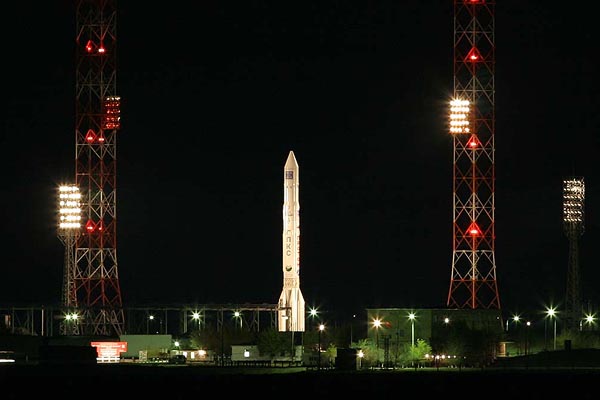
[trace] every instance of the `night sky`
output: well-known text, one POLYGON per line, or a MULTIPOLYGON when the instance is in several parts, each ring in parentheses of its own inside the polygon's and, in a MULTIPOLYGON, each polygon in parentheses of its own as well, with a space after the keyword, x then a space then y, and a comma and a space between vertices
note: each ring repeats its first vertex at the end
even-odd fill
MULTIPOLYGON (((282 287, 282 243, 283 166, 290 150, 294 150, 300 169, 301 288, 307 304, 341 316, 374 307, 444 307, 450 282, 452 247, 452 140, 447 131, 447 105, 453 90, 453 4, 451 0, 362 2, 330 1, 301 2, 261 1, 234 2, 174 1, 163 3, 118 2, 118 93, 123 100, 117 148, 117 241, 120 285, 124 305, 214 303, 277 303, 282 287)), ((600 195, 597 161, 600 127, 597 46, 599 35, 594 15, 584 8, 536 1, 498 1, 496 8, 496 268, 501 306, 507 312, 541 309, 546 304, 564 304, 569 243, 562 229, 562 180, 571 176, 584 177, 586 186, 585 232, 579 243, 584 302, 599 303, 596 245, 599 241, 600 195)), ((3 172, 0 280, 0 305, 60 304, 64 249, 56 234, 56 186, 75 179, 75 9, 72 1, 49 2, 10 2, 3 5, 3 94, 0 167, 3 172)))

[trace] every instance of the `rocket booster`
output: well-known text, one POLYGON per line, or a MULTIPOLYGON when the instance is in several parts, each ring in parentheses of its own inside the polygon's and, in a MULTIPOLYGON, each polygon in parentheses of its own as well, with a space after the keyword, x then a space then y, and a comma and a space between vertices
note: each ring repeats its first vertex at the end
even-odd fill
POLYGON ((301 332, 305 331, 305 303, 300 288, 299 270, 300 264, 300 228, 299 213, 300 209, 299 198, 299 167, 293 151, 290 151, 284 167, 284 191, 283 214, 283 289, 278 302, 278 325, 281 332, 288 331, 301 332))

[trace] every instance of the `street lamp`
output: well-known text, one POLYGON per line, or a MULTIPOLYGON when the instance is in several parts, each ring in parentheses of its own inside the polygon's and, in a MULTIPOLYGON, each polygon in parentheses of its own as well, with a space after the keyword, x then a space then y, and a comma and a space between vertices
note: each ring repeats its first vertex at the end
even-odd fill
POLYGON ((321 335, 323 331, 325 328, 324 324, 320 324, 318 328, 319 329, 318 342, 318 370, 320 370, 321 366, 321 335))
POLYGON ((377 318, 373 320, 373 325, 376 330, 376 348, 377 366, 379 363, 379 335, 378 333, 381 326, 381 320, 377 318))
POLYGON ((149 329, 150 321, 153 321, 154 320, 154 316, 153 315, 149 315, 147 322, 147 334, 149 334, 149 329))
POLYGON ((528 321, 526 323, 526 337, 525 352, 526 356, 529 352, 529 329, 531 325, 531 323, 532 322, 528 321))
MULTIPOLYGON (((589 330, 592 330, 592 326, 594 325, 595 321, 595 316, 592 314, 587 314, 584 319, 586 324, 589 326, 589 330)), ((582 326, 580 330, 584 330, 582 328, 582 326)))
POLYGON ((416 316, 414 312, 410 312, 412 313, 409 313, 408 317, 411 322, 411 344, 413 348, 415 345, 414 325, 414 323, 416 316))
POLYGON ((239 319, 240 330, 242 330, 242 326, 243 322, 242 316, 239 310, 234 312, 234 317, 237 319, 239 319))
POLYGON ((553 307, 551 307, 546 310, 547 316, 549 318, 553 320, 553 335, 554 333, 553 340, 553 349, 556 350, 556 309, 553 307))
POLYGON ((314 327, 314 322, 318 315, 318 310, 315 308, 311 308, 309 312, 309 316, 311 320, 311 327, 314 327))

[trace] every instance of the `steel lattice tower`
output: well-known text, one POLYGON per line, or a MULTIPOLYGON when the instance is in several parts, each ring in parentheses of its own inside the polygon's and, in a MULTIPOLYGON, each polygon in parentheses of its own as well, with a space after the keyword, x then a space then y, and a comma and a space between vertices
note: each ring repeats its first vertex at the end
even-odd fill
POLYGON ((120 127, 120 99, 116 94, 117 62, 116 0, 78 0, 76 12, 76 165, 76 185, 81 190, 82 229, 77 239, 75 251, 75 294, 82 317, 80 321, 82 333, 90 335, 121 335, 124 327, 124 315, 118 273, 116 229, 116 152, 117 132, 120 127))
POLYGON ((565 302, 565 328, 572 330, 577 330, 582 319, 581 284, 579 265, 579 238, 584 234, 584 212, 585 186, 583 178, 566 179, 563 183, 563 224, 564 232, 568 239, 569 243, 569 247, 567 279, 565 302))
POLYGON ((454 88, 450 119, 450 131, 453 137, 454 156, 453 163, 453 248, 451 280, 447 301, 447 307, 478 309, 501 309, 497 285, 494 242, 495 238, 495 204, 494 200, 495 184, 495 146, 494 142, 495 108, 494 104, 495 90, 494 74, 495 70, 495 1, 485 0, 454 0, 454 88))

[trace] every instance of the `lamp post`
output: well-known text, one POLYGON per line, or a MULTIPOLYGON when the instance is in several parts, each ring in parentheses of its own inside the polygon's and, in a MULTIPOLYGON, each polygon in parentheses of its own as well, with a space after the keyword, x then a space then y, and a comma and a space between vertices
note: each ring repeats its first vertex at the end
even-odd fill
POLYGON ((588 326, 588 330, 592 330, 592 326, 593 326, 595 320, 595 316, 592 314, 587 314, 585 317, 585 322, 588 326))
POLYGON ((321 335, 323 331, 325 328, 324 324, 320 324, 318 328, 319 329, 318 342, 318 365, 317 369, 320 370, 321 366, 321 335))
POLYGON ((378 319, 374 319, 373 324, 376 330, 376 357, 377 365, 379 365, 379 334, 378 334, 380 326, 381 326, 381 320, 377 318, 378 319))
POLYGON ((240 311, 235 311, 234 313, 234 317, 239 320, 240 331, 241 330, 242 330, 243 319, 242 318, 240 311))
POLYGON ((149 329, 150 321, 153 321, 154 320, 154 316, 153 315, 149 315, 148 317, 147 324, 147 332, 145 333, 149 334, 149 329))
POLYGON ((196 311, 192 313, 192 319, 196 321, 197 323, 197 330, 200 330, 200 313, 196 311))
POLYGON ((411 346, 414 347, 415 345, 414 325, 414 323, 416 316, 414 312, 410 312, 412 313, 409 313, 408 317, 411 322, 411 346))
POLYGON ((553 349, 556 350, 556 309, 553 307, 551 307, 546 310, 547 316, 549 318, 553 320, 553 349))
POLYGON ((528 321, 526 323, 526 339, 525 350, 525 354, 526 356, 529 352, 529 329, 531 325, 531 323, 532 322, 528 321))

